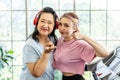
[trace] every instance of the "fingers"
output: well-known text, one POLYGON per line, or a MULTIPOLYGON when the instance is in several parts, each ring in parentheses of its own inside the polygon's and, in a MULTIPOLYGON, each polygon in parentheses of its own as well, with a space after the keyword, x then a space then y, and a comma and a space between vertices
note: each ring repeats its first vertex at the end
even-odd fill
POLYGON ((74 27, 75 31, 79 31, 79 30, 78 26, 76 26, 74 27))
POLYGON ((57 47, 55 46, 54 45, 50 40, 49 42, 45 44, 45 52, 49 53, 55 49, 57 47))
POLYGON ((51 47, 55 45, 50 41, 45 44, 46 47, 51 47))
POLYGON ((78 31, 74 31, 73 34, 74 39, 77 40, 83 39, 83 37, 82 32, 81 34, 78 27, 77 27, 74 29, 78 31))
POLYGON ((49 47, 45 47, 46 50, 49 50, 49 47))
POLYGON ((53 50, 57 47, 54 46, 49 47, 50 50, 53 50))

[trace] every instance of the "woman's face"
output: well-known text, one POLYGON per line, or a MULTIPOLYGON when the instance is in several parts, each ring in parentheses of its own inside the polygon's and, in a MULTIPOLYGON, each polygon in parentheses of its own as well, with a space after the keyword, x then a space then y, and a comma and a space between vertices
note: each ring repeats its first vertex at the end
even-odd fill
POLYGON ((65 38, 69 38, 72 37, 73 32, 75 31, 74 28, 73 22, 71 20, 64 17, 60 19, 58 28, 60 33, 61 33, 61 36, 65 38))
POLYGON ((50 13, 42 13, 38 22, 37 28, 39 32, 40 35, 48 36, 53 30, 55 24, 54 23, 54 19, 52 14, 50 13))

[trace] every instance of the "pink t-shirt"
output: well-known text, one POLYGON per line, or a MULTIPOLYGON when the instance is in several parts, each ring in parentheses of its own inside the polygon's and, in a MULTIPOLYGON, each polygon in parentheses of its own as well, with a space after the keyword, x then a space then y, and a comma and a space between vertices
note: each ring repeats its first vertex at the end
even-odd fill
POLYGON ((67 72, 77 74, 82 74, 84 73, 85 63, 86 62, 91 62, 95 56, 95 49, 94 51, 93 47, 83 40, 74 40, 74 39, 70 41, 66 42, 63 41, 63 38, 60 38, 58 41, 56 50, 54 54, 54 58, 53 67, 63 72, 67 72))

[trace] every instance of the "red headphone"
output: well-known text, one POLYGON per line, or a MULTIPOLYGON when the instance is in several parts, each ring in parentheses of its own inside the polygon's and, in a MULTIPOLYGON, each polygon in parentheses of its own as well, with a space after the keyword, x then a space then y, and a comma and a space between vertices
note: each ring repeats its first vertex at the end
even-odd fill
POLYGON ((41 11, 39 11, 35 16, 34 21, 33 19, 33 24, 36 25, 37 25, 39 13, 40 15, 41 11))
MULTIPOLYGON (((37 26, 35 25, 37 25, 39 19, 38 18, 38 17, 41 13, 43 11, 39 11, 36 15, 33 21, 33 25, 37 26)), ((55 21, 56 27, 57 30, 58 28, 58 21, 55 21)), ((56 18, 58 18, 57 15, 56 16, 55 14, 56 18)))

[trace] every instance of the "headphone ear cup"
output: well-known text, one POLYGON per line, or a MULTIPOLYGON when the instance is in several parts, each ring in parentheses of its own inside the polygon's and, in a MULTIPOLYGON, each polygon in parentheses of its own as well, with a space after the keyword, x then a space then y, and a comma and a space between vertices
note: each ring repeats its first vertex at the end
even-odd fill
POLYGON ((35 17, 33 23, 35 25, 37 25, 38 19, 39 18, 35 17))
POLYGON ((36 27, 37 24, 39 19, 38 20, 38 16, 42 13, 41 12, 40 10, 36 15, 33 21, 33 23, 36 27))

